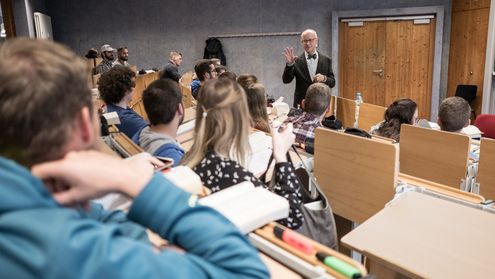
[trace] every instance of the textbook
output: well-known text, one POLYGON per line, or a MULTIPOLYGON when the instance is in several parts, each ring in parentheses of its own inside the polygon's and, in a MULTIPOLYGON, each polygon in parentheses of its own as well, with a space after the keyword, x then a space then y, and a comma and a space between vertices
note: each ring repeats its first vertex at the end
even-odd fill
POLYGON ((243 182, 198 200, 200 204, 214 208, 237 226, 242 233, 246 234, 272 221, 287 218, 289 213, 289 204, 286 199, 269 191, 261 187, 256 187, 250 182, 243 182))

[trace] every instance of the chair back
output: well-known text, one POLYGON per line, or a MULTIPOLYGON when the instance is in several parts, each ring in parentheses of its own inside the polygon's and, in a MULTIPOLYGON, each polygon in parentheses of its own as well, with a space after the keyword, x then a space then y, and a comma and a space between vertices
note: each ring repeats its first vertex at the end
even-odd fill
POLYGON ((460 97, 464 99, 471 105, 472 101, 476 98, 477 90, 477 86, 475 85, 458 85, 456 89, 455 95, 456 97, 460 97))
POLYGON ((479 130, 483 132, 483 137, 487 137, 490 138, 495 139, 495 114, 482 114, 478 116, 477 117, 474 123, 474 124, 479 130))

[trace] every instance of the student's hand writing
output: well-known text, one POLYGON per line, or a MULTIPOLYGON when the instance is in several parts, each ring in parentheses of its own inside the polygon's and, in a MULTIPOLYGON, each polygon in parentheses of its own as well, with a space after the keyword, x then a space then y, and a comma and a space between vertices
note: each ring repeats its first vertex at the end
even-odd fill
POLYGON ((282 162, 286 162, 287 160, 286 154, 291 147, 295 140, 295 136, 293 132, 293 127, 292 123, 288 123, 280 132, 278 127, 272 128, 273 156, 277 163, 282 162))
POLYGON ((127 195, 132 198, 137 196, 152 177, 155 166, 160 166, 164 163, 151 156, 139 156, 125 160, 94 151, 82 151, 78 152, 70 152, 62 159, 33 166, 32 173, 43 181, 51 181, 50 185, 57 185, 56 190, 52 192, 54 197, 60 204, 69 205, 87 201, 89 199, 100 197, 110 192, 120 192, 127 195))

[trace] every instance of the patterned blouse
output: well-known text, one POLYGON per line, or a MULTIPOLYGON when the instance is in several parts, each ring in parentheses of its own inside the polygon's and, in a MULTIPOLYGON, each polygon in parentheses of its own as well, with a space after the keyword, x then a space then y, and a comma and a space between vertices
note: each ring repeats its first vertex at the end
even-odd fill
MULTIPOLYGON (((204 185, 210 189, 213 193, 244 181, 250 181, 257 187, 263 187, 268 189, 268 186, 263 183, 250 172, 231 159, 222 158, 213 152, 208 152, 206 155, 193 169, 200 177, 204 185)), ((291 163, 276 163, 275 168, 275 183, 271 191, 283 197, 289 201, 290 208, 288 218, 277 221, 287 227, 293 229, 299 228, 302 224, 304 218, 300 209, 302 205, 301 187, 302 186, 295 173, 294 168, 291 163)))

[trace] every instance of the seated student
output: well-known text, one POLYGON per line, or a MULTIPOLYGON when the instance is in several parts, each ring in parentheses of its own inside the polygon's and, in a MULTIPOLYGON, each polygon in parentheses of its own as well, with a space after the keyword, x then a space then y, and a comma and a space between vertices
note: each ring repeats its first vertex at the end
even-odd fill
POLYGON ((182 63, 182 53, 173 51, 169 53, 169 60, 167 64, 165 66, 160 75, 160 78, 167 78, 177 81, 175 82, 179 82, 181 75, 178 69, 182 63))
MULTIPOLYGON (((464 133, 462 128, 468 127, 470 123, 471 108, 468 102, 464 99, 460 97, 448 97, 442 101, 439 107, 438 119, 437 120, 441 130, 449 132, 464 133)), ((474 144, 470 146, 469 158, 474 161, 479 161, 479 151, 480 153, 479 145, 474 145, 474 144)))
POLYGON ((143 93, 143 104, 151 125, 145 127, 134 135, 133 140, 147 152, 155 156, 168 157, 174 159, 174 166, 178 165, 184 155, 184 151, 178 142, 176 141, 177 131, 184 118, 184 108, 182 104, 182 94, 180 89, 178 83, 170 79, 158 79, 150 84, 143 93))
POLYGON ((437 121, 441 129, 441 130, 451 132, 459 132, 470 124, 470 119, 471 109, 467 101, 460 97, 449 97, 442 101, 439 107, 438 119, 437 121))
POLYGON ((93 148, 98 137, 97 118, 92 105, 90 89, 87 82, 88 71, 85 63, 66 47, 49 41, 13 38, 0 45, 0 105, 0 128, 2 132, 0 139, 0 265, 0 278, 210 278, 268 278, 269 274, 251 244, 230 222, 213 210, 196 204, 196 198, 174 186, 159 173, 155 173, 153 166, 162 164, 150 156, 127 160, 89 150, 93 148), (127 215, 121 212, 107 212, 93 204, 84 210, 87 200, 115 191, 123 193, 135 200, 127 215), (145 238, 144 228, 150 229, 185 251, 170 249, 161 250, 152 246, 145 238))
POLYGON ((135 83, 134 81, 135 73, 127 67, 114 67, 102 75, 98 81, 98 91, 99 89, 101 99, 106 103, 107 108, 107 112, 117 112, 121 124, 117 125, 118 129, 130 138, 132 138, 136 132, 148 125, 148 123, 139 115, 135 111, 128 107, 128 105, 132 99, 135 83))
POLYGON ((198 62, 194 67, 196 75, 199 81, 199 84, 193 88, 192 84, 191 87, 192 96, 196 99, 198 98, 198 93, 201 87, 204 83, 206 81, 210 79, 214 79, 217 77, 215 69, 215 67, 212 61, 207 59, 203 59, 198 62))
POLYGON ((227 71, 227 67, 223 65, 215 65, 215 69, 217 73, 217 76, 219 76, 223 73, 227 71))
POLYGON ((235 82, 237 79, 237 75, 235 73, 228 71, 226 71, 224 72, 219 75, 218 74, 218 78, 227 78, 235 82))
POLYGON ((239 76, 238 75, 237 81, 245 91, 248 87, 253 84, 258 83, 258 79, 255 75, 249 74, 243 74, 239 76))
POLYGON ((285 122, 291 122, 294 126, 294 133, 296 137, 295 141, 300 144, 313 144, 315 135, 314 131, 316 128, 321 127, 321 122, 329 108, 330 100, 330 89, 326 84, 320 83, 314 83, 308 87, 305 99, 302 102, 303 113, 298 116, 289 117, 285 122))
MULTIPOLYGON (((219 191, 244 181, 251 181, 255 186, 268 187, 245 168, 249 154, 249 115, 246 98, 242 88, 238 84, 227 79, 220 79, 206 82, 199 94, 194 135, 195 140, 193 146, 186 154, 182 163, 193 169, 200 177, 204 185, 214 192, 219 191)), ((294 140, 291 124, 280 134, 276 128, 273 132, 273 154, 276 164, 275 186, 270 190, 288 200, 290 205, 289 217, 279 222, 293 229, 297 229, 302 225, 303 217, 300 207, 302 203, 300 191, 301 185, 294 172, 294 167, 287 160, 286 155, 294 140)))
POLYGON ((400 138, 400 134, 401 124, 409 124, 414 125, 418 117, 418 113, 417 104, 413 100, 409 99, 400 99, 393 102, 386 110, 384 114, 384 120, 376 126, 372 127, 371 134, 372 134, 392 139, 399 142, 400 138))
POLYGON ((247 88, 245 91, 247 99, 248 107, 252 122, 252 126, 257 129, 266 133, 271 133, 271 130, 268 117, 267 110, 267 103, 265 89, 263 85, 259 83, 255 83, 247 88))

